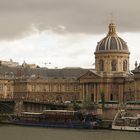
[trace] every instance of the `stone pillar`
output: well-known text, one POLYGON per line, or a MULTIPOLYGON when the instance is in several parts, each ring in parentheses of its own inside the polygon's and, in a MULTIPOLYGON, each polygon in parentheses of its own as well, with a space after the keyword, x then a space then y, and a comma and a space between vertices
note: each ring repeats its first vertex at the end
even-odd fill
POLYGON ((137 93, 137 87, 136 89, 137 85, 136 87, 136 81, 134 81, 134 100, 137 101, 138 100, 137 93))
POLYGON ((105 101, 106 100, 110 100, 110 96, 109 85, 107 82, 105 85, 106 89, 105 93, 106 93, 105 101))
POLYGON ((95 86, 95 90, 96 92, 95 91, 96 97, 96 103, 98 103, 98 84, 96 82, 95 86))
POLYGON ((96 104, 96 86, 95 82, 93 86, 94 96, 94 101, 96 104))
POLYGON ((85 86, 86 85, 82 84, 82 93, 83 97, 82 97, 84 101, 85 97, 85 86))
POLYGON ((87 83, 86 86, 86 99, 87 97, 88 95, 89 97, 88 85, 87 83))
POLYGON ((123 85, 121 83, 119 86, 119 102, 122 103, 123 101, 123 85))
POLYGON ((4 86, 4 98, 7 98, 7 83, 5 83, 4 86))
POLYGON ((18 115, 19 114, 23 111, 24 111, 23 105, 23 101, 21 100, 17 101, 16 102, 14 110, 14 113, 18 115))

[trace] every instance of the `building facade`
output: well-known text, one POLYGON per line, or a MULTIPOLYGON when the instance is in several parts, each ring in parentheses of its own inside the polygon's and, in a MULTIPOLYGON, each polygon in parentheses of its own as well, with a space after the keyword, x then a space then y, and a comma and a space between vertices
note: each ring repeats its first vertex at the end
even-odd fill
POLYGON ((25 78, 15 80, 14 84, 14 98, 17 99, 33 100, 38 101, 44 101, 57 103, 61 103, 65 101, 69 101, 78 100, 79 98, 79 85, 77 81, 77 80, 59 79, 45 79, 44 77, 36 76, 35 77, 25 78))
POLYGON ((137 101, 140 99, 139 96, 140 93, 138 88, 140 84, 138 79, 140 78, 140 77, 136 76, 136 70, 132 71, 134 73, 130 73, 129 66, 129 57, 130 53, 126 42, 116 34, 116 27, 114 23, 110 23, 109 25, 109 29, 107 35, 102 40, 97 43, 97 45, 94 55, 95 53, 95 71, 91 70, 86 73, 82 76, 80 77, 80 81, 81 89, 80 96, 81 100, 83 100, 90 97, 91 99, 94 103, 98 103, 102 100, 102 96, 104 96, 104 100, 108 102, 111 101, 115 101, 121 104, 123 104, 127 102, 128 101, 137 101))
POLYGON ((135 64, 135 69, 130 72, 129 65, 129 61, 130 53, 127 44, 123 39, 118 36, 116 31, 116 27, 114 23, 110 23, 107 35, 100 41, 97 44, 95 52, 95 69, 70 68, 56 69, 51 69, 36 67, 30 67, 25 62, 24 65, 20 66, 11 67, 6 65, 0 65, 0 98, 5 98, 24 99, 29 100, 54 102, 59 103, 67 101, 79 100, 83 101, 89 97, 92 102, 97 104, 101 101, 103 96, 106 102, 112 101, 122 104, 132 101, 136 101, 136 102, 140 101, 140 65, 135 64))
POLYGON ((10 78, 0 77, 0 98, 5 99, 9 99, 13 98, 14 92, 14 80, 10 78))
POLYGON ((79 84, 78 77, 87 71, 89 70, 78 68, 56 69, 52 69, 50 70, 48 69, 43 69, 45 70, 38 68, 40 69, 32 69, 33 71, 31 72, 31 69, 26 72, 28 73, 25 73, 22 75, 16 78, 14 82, 14 97, 12 98, 19 99, 31 100, 40 101, 44 101, 56 103, 63 103, 67 101, 71 101, 78 100, 80 99, 79 94, 80 96, 79 91, 80 86, 79 84), (30 71, 31 73, 31 75, 29 77, 30 71), (38 71, 41 70, 40 72, 38 71))

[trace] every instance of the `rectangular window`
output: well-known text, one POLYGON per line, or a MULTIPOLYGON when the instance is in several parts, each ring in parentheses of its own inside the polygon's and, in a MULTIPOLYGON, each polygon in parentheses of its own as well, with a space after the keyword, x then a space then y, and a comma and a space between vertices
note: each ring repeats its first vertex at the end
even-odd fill
POLYGON ((0 91, 3 91, 3 84, 0 84, 0 91))
POLYGON ((10 91, 10 85, 7 85, 7 91, 10 91))
POLYGON ((45 91, 45 86, 46 85, 42 84, 40 86, 40 92, 45 92, 46 90, 45 91))
POLYGON ((69 84, 67 84, 66 87, 66 91, 70 91, 70 89, 71 85, 69 84))
POLYGON ((59 84, 58 83, 56 87, 58 88, 56 88, 59 93, 61 90, 61 85, 59 84))
POLYGON ((52 88, 52 84, 49 84, 49 92, 52 92, 53 86, 52 88))
POLYGON ((35 85, 32 85, 32 92, 35 92, 35 85))

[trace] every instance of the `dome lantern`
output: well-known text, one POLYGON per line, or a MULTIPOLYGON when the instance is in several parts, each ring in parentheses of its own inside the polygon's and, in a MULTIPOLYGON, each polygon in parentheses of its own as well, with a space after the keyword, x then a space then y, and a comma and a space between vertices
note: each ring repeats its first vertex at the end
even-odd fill
POLYGON ((117 36, 116 31, 116 27, 114 23, 113 22, 109 24, 109 27, 108 36, 117 36))

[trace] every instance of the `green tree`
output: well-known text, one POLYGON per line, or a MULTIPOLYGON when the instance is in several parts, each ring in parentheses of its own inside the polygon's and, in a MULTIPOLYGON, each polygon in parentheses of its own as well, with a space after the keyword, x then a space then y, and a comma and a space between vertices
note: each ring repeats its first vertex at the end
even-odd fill
POLYGON ((95 105, 92 103, 90 94, 87 94, 87 95, 83 102, 83 109, 91 110, 95 109, 95 105))
POLYGON ((73 108, 76 112, 76 110, 80 110, 81 108, 79 104, 78 103, 77 104, 75 100, 73 103, 73 108))

